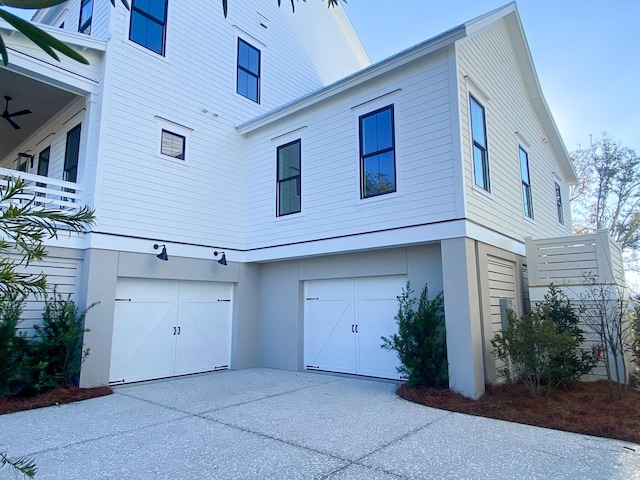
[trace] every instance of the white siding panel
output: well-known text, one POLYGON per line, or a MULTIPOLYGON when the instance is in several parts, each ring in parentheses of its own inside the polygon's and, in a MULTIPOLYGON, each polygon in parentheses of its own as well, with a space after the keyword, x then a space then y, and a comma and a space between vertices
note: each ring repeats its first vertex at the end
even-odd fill
POLYGON ((455 188, 453 166, 453 141, 448 59, 447 54, 440 54, 419 64, 379 79, 372 85, 363 86, 350 93, 314 107, 313 111, 299 114, 249 135, 247 176, 248 180, 247 213, 247 248, 257 248, 277 244, 306 241, 348 234, 355 234, 451 219, 455 216, 455 188), (394 103, 397 193, 364 200, 360 199, 358 115, 394 103), (302 213, 280 218, 275 217, 276 165, 276 147, 301 136, 302 142, 302 213), (368 111, 366 106, 353 108, 389 92, 397 92, 373 103, 368 111), (282 139, 277 136, 301 127, 305 128, 282 139))
MULTIPOLYGON (((554 174, 562 178, 562 170, 550 147, 544 140, 546 136, 537 118, 527 94, 505 23, 501 21, 459 45, 458 51, 460 106, 463 153, 469 218, 481 224, 517 239, 529 236, 540 238, 569 234, 571 221, 565 210, 565 227, 558 225, 554 185, 554 174), (486 116, 491 183, 491 200, 487 201, 485 196, 474 194, 468 112, 469 94, 476 87, 489 99, 478 98, 485 108, 486 116), (518 155, 519 140, 526 142, 523 146, 528 150, 533 201, 534 223, 525 218, 522 205, 520 171, 518 155), (468 88, 469 80, 473 85, 468 88)), ((563 201, 568 204, 568 191, 563 191, 563 201)))

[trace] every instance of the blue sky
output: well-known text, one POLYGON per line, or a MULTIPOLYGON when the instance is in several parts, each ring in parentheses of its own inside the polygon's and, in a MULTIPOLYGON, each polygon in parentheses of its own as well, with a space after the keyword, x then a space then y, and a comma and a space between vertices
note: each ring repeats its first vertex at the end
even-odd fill
MULTIPOLYGON (((640 0, 519 0, 517 4, 545 96, 569 151, 574 150, 578 144, 589 145, 589 135, 599 136, 604 130, 640 154, 640 95, 634 90, 640 79, 640 0)), ((375 62, 505 4, 505 0, 349 0, 345 6, 353 25, 371 58, 375 62)))
MULTIPOLYGON (((640 79, 640 0, 518 0, 517 4, 544 94, 569 151, 574 150, 579 143, 585 146, 589 144, 589 135, 599 136, 604 130, 640 154, 640 95, 635 90, 640 79)), ((375 62, 505 4, 505 0, 348 0, 346 8, 353 25, 371 58, 375 62)))

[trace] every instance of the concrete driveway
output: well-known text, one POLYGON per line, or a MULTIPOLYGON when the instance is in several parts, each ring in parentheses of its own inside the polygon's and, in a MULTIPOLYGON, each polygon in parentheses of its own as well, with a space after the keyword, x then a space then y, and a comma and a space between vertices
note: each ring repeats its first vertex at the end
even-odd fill
MULTIPOLYGON (((640 445, 567 433, 436 410, 407 402, 394 395, 394 383, 331 375, 263 369, 237 370, 120 387, 110 396, 67 405, 0 416, 0 447, 12 456, 32 456, 39 467, 37 479, 328 479, 517 479, 640 479, 640 445)), ((12 478, 6 466, 0 470, 0 478, 12 478)))

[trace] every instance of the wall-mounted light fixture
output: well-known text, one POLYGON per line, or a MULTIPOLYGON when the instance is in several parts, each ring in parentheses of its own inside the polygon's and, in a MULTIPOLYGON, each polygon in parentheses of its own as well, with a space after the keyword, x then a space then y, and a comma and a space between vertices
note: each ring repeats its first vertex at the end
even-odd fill
POLYGON ((168 261, 168 257, 165 245, 162 245, 154 244, 153 247, 156 250, 162 247, 162 251, 158 254, 155 256, 160 259, 164 261, 168 261))
POLYGON ((29 151, 28 149, 27 152, 20 152, 18 154, 18 165, 19 167, 23 159, 31 161, 30 162, 30 168, 33 168, 34 164, 34 155, 27 153, 29 151))
POLYGON ((222 265, 227 265, 226 257, 225 252, 221 252, 215 251, 213 255, 217 257, 220 252, 222 256, 221 257, 217 262, 222 265))

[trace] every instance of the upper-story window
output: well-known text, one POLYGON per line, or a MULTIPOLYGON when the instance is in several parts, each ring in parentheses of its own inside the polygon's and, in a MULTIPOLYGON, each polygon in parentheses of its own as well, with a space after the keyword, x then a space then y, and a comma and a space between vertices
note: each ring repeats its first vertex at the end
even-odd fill
POLYGON ((129 39, 161 55, 164 55, 164 45, 167 16, 167 0, 133 0, 131 6, 131 17, 129 39))
POLYGON ((473 151, 474 181, 477 186, 489 192, 490 190, 490 178, 487 139, 485 109, 471 94, 470 97, 470 111, 473 151))
POLYGON ((81 0, 80 13, 78 32, 89 35, 91 32, 92 19, 93 7, 93 0, 81 0))
POLYGON ((77 178, 78 165, 80 145, 81 128, 81 124, 78 124, 67 133, 64 166, 64 173, 63 180, 71 182, 76 182, 77 178))
POLYGON ((528 154, 526 150, 520 146, 519 151, 520 168, 521 174, 522 191, 523 211, 526 216, 533 219, 533 208, 531 186, 529 166, 528 158, 528 154))
POLYGON ((556 201, 557 213, 557 217, 559 224, 564 225, 564 219, 563 208, 561 188, 559 184, 555 181, 555 191, 556 201))
POLYGON ((243 40, 238 38, 237 67, 237 93, 259 104, 260 76, 260 51, 243 40))
POLYGON ((393 104, 359 117, 360 141, 361 198, 371 197, 396 191, 395 156, 394 127, 394 113, 393 104))
POLYGON ((301 212, 301 140, 297 140, 277 148, 277 215, 280 216, 301 212))
POLYGON ((185 160, 185 152, 186 140, 185 136, 180 135, 164 129, 162 129, 161 136, 161 154, 181 160, 185 160))

